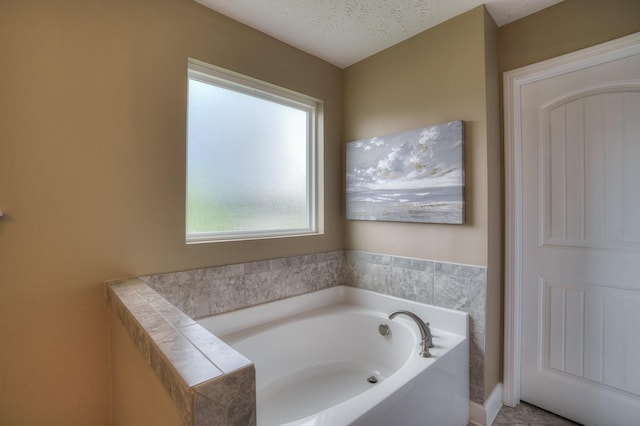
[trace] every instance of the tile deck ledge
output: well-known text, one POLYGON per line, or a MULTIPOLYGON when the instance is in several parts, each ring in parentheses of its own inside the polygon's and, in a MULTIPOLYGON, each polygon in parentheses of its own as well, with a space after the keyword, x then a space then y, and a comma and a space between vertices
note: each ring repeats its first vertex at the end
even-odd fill
POLYGON ((180 411, 182 423, 186 425, 203 424, 215 424, 226 425, 236 424, 255 425, 255 368, 251 361, 227 345, 173 305, 138 278, 108 281, 106 285, 108 303, 147 362, 154 371, 180 411))

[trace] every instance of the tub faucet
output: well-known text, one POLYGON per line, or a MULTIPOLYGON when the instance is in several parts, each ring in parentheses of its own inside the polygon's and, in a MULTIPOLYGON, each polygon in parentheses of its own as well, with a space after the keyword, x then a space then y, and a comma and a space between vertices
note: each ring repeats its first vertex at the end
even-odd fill
POLYGON ((389 314, 390 321, 398 315, 403 314, 408 316, 415 321, 420 331, 421 337, 422 338, 421 345, 422 345, 420 355, 422 357, 431 357, 429 350, 429 348, 433 347, 432 337, 429 325, 422 320, 416 315, 408 311, 400 310, 389 314))

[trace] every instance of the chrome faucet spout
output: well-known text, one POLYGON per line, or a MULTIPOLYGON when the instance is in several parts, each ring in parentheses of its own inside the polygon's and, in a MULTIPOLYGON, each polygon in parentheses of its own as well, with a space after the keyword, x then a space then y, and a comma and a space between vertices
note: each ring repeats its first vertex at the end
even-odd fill
POLYGON ((400 310, 389 314, 389 320, 393 320, 396 316, 401 314, 409 317, 414 320, 419 329, 421 336, 421 348, 420 357, 430 357, 431 355, 429 351, 429 348, 433 347, 432 337, 429 325, 429 323, 426 323, 416 315, 409 311, 400 310))

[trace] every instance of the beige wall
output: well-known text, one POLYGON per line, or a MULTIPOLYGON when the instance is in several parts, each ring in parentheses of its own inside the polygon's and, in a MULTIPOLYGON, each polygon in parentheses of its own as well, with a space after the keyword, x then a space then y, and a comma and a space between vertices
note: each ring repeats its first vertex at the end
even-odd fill
POLYGON ((356 221, 347 221, 345 247, 351 249, 488 267, 487 310, 485 373, 485 397, 500 379, 501 339, 502 237, 501 164, 498 93, 497 27, 482 5, 350 67, 345 70, 344 141, 350 141, 460 119, 465 120, 465 136, 466 224, 450 225, 356 221))
POLYGON ((564 0, 563 2, 499 28, 500 70, 506 71, 571 52, 640 31, 640 1, 634 0, 592 1, 578 0, 564 0))
POLYGON ((357 221, 347 221, 345 247, 349 249, 485 266, 487 262, 487 137, 483 8, 479 7, 345 69, 344 102, 344 141, 351 141, 460 119, 465 121, 466 225, 450 225, 357 221))
POLYGON ((185 269, 342 248, 341 187, 341 70, 210 11, 191 0, 19 0, 0 2, 0 207, 6 213, 0 224, 0 424, 107 424, 112 420, 108 314, 102 281, 110 278, 185 269), (326 233, 322 236, 264 241, 191 245, 184 245, 186 58, 192 57, 259 78, 325 100, 326 166, 324 170, 326 233))
POLYGON ((487 207, 488 211, 487 236, 487 296, 485 318, 487 332, 485 338, 485 367, 484 374, 486 399, 497 383, 501 382, 502 370, 502 296, 504 278, 503 255, 503 202, 502 145, 500 135, 499 85, 497 32, 498 28, 489 14, 485 9, 485 67, 486 89, 487 152, 486 162, 487 172, 487 207))
POLYGON ((113 415, 112 424, 117 425, 179 425, 181 420, 181 413, 156 374, 149 366, 139 349, 131 339, 123 325, 113 311, 110 315, 112 394, 113 415))

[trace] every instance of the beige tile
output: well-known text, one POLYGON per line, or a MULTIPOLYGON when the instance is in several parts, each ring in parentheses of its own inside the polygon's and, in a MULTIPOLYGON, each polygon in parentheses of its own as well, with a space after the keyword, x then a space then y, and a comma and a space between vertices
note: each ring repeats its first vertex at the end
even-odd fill
POLYGON ((577 423, 572 422, 564 418, 524 402, 521 402, 518 406, 514 407, 503 406, 494 421, 493 426, 520 425, 527 425, 531 426, 536 425, 577 425, 577 423))
POLYGON ((188 339, 212 362, 225 374, 229 373, 248 366, 253 363, 241 354, 229 346, 220 339, 198 324, 194 324, 183 328, 181 330, 185 337, 188 339))
MULTIPOLYGON (((199 385, 194 388, 197 394, 225 407, 227 415, 227 424, 232 425, 256 425, 256 419, 255 369, 252 365, 228 375, 222 376, 221 378, 199 385)), ((196 418, 200 417, 197 412, 196 418)))

